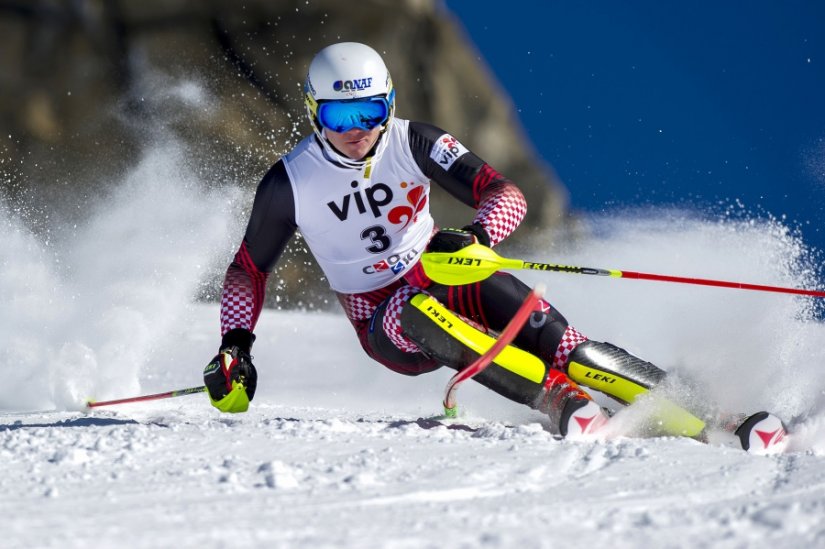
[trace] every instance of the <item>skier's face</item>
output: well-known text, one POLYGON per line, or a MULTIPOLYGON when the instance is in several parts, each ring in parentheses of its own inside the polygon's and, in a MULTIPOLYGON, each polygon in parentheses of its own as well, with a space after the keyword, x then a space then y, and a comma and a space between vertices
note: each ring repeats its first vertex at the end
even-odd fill
POLYGON ((325 127, 324 134, 331 144, 341 153, 353 160, 362 160, 373 147, 378 139, 381 131, 381 127, 377 126, 370 130, 366 130, 359 128, 354 128, 342 133, 337 133, 325 127))

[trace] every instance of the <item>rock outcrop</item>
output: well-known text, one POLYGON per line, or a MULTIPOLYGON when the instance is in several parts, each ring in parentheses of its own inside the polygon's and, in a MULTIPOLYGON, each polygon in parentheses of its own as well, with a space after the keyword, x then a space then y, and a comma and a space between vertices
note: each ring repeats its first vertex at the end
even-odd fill
MULTIPOLYGON (((348 40, 366 42, 384 55, 397 89, 397 116, 434 123, 448 130, 523 188, 531 206, 523 236, 536 227, 550 228, 561 220, 566 211, 566 193, 549 168, 538 159, 524 136, 511 104, 453 17, 438 0, 363 0, 357 3, 316 0, 285 1, 249 0, 243 2, 191 0, 10 0, 0 3, 0 126, 0 149, 3 192, 9 200, 38 186, 37 196, 82 196, 129 169, 144 148, 161 134, 183 142, 193 159, 252 188, 269 166, 310 130, 304 116, 301 87, 309 61, 317 50, 328 44, 348 40)), ((442 225, 464 224, 472 213, 435 194, 433 208, 442 225)), ((303 271, 304 261, 291 261, 295 272, 286 278, 318 277, 303 271)))

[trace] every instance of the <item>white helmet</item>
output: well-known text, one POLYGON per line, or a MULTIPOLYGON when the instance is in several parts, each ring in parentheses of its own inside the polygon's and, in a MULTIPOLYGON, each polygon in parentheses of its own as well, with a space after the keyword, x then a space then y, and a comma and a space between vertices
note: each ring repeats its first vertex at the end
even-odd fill
MULTIPOLYGON (((394 115, 395 95, 390 75, 380 55, 370 47, 360 43, 345 42, 331 45, 321 50, 313 59, 309 68, 305 84, 305 101, 308 117, 314 131, 327 153, 337 161, 347 166, 361 168, 369 160, 376 160, 388 145, 384 135, 394 115), (364 106, 363 99, 370 99, 369 106, 378 111, 377 117, 369 119, 366 126, 362 125, 364 119, 356 117, 350 118, 355 124, 348 127, 362 127, 367 130, 380 124, 382 133, 372 156, 357 162, 338 153, 323 135, 325 126, 319 118, 319 109, 327 102, 350 101, 364 106)), ((341 127, 334 131, 347 131, 341 127)))

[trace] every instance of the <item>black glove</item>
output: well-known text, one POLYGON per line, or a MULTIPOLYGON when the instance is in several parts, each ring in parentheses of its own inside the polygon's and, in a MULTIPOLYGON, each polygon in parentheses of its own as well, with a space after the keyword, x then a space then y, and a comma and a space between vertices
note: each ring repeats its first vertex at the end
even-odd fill
POLYGON ((225 333, 220 351, 204 369, 204 382, 207 388, 212 404, 221 411, 231 413, 244 412, 248 409, 249 403, 254 397, 257 383, 257 372, 252 362, 249 352, 255 337, 249 330, 235 329, 225 333))
POLYGON ((474 243, 480 243, 486 246, 490 245, 490 239, 484 228, 478 223, 466 226, 461 229, 443 229, 439 231, 433 236, 428 245, 427 250, 429 252, 451 253, 456 252, 474 243))

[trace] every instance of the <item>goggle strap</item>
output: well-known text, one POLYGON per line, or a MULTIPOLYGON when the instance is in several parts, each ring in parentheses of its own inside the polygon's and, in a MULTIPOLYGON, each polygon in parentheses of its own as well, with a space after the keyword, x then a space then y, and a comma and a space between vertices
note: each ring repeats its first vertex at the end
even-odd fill
POLYGON ((305 95, 305 102, 307 106, 310 110, 313 116, 317 116, 318 103, 312 96, 308 91, 305 95))

